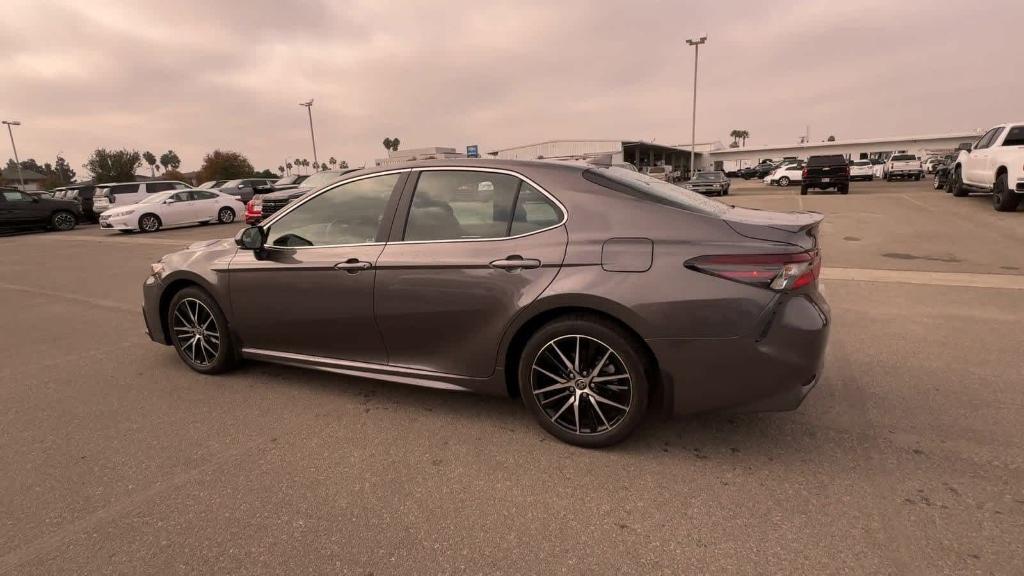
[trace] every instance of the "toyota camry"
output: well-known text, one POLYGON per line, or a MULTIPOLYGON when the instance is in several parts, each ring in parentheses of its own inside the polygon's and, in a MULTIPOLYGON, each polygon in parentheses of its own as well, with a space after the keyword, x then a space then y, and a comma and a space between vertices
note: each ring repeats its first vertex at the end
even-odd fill
POLYGON ((617 167, 540 161, 439 160, 357 171, 292 203, 257 226, 243 229, 234 239, 198 243, 157 261, 144 285, 144 316, 151 339, 174 348, 187 367, 204 374, 224 373, 244 360, 272 362, 410 385, 519 397, 540 426, 563 441, 592 448, 624 440, 650 414, 685 414, 717 410, 766 411, 795 409, 821 378, 830 320, 829 308, 817 286, 822 255, 818 237, 821 214, 768 212, 734 207, 664 181, 617 167))

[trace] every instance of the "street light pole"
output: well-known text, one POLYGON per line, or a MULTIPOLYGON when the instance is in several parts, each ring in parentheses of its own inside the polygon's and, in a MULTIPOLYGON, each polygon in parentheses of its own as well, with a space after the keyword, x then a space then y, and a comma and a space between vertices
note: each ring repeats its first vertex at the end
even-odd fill
POLYGON ((307 102, 299 103, 300 106, 306 107, 308 112, 312 143, 313 148, 314 162, 315 164, 319 164, 318 162, 316 149, 315 136, 313 127, 313 123, 311 114, 311 110, 313 103, 313 99, 311 99, 307 102))
POLYGON ((695 161, 695 133, 696 117, 697 95, 697 76, 698 66, 699 46, 707 42, 708 37, 705 35, 699 38, 686 40, 687 45, 694 46, 695 50, 694 71, 693 96, 693 109, 691 139, 690 169, 690 178, 692 179, 694 171, 695 161))
POLYGON ((20 121, 5 121, 0 121, 3 124, 7 125, 17 168, 21 188, 24 192, 25 187, 20 164, 13 136, 12 126, 20 126, 20 121))

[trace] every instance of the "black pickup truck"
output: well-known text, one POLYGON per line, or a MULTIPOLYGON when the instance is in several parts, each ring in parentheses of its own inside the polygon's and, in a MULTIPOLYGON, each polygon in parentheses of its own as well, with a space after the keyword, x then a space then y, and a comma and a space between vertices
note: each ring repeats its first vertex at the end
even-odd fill
POLYGON ((822 155, 818 156, 810 156, 802 172, 801 195, 807 195, 810 189, 825 189, 834 188, 841 194, 847 194, 849 191, 850 173, 847 159, 841 155, 822 155))

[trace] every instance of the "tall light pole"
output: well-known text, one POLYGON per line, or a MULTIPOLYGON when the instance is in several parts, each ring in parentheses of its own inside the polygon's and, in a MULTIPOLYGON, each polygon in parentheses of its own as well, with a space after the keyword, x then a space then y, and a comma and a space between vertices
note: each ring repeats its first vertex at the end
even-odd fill
POLYGON ((694 71, 693 96, 693 112, 691 137, 690 174, 691 180, 694 172, 695 160, 695 131, 696 117, 697 95, 697 74, 698 66, 699 46, 707 42, 708 37, 705 35, 699 38, 686 40, 687 45, 694 46, 695 50, 694 71))
POLYGON ((311 110, 313 103, 313 99, 308 100, 310 101, 299 103, 300 106, 306 107, 308 112, 312 143, 313 147, 314 163, 318 164, 315 140, 315 136, 313 127, 313 123, 311 114, 311 110))
POLYGON ((21 170, 20 161, 17 152, 13 135, 12 126, 20 126, 20 121, 10 121, 2 120, 1 123, 7 125, 17 168, 21 189, 24 190, 25 186, 21 170))

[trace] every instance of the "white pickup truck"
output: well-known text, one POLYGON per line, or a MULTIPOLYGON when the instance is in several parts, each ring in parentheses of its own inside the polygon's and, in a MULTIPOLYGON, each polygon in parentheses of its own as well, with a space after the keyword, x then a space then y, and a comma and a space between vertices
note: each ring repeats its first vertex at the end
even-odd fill
POLYGON ((889 159, 885 167, 885 179, 888 181, 898 178, 911 178, 915 180, 920 180, 923 176, 923 165, 916 155, 909 154, 893 154, 889 159))
POLYGON ((974 192, 992 193, 993 208, 998 211, 1014 211, 1024 197, 1024 122, 1003 124, 992 128, 972 145, 961 145, 959 154, 951 167, 951 178, 950 189, 954 196, 962 197, 974 192))

